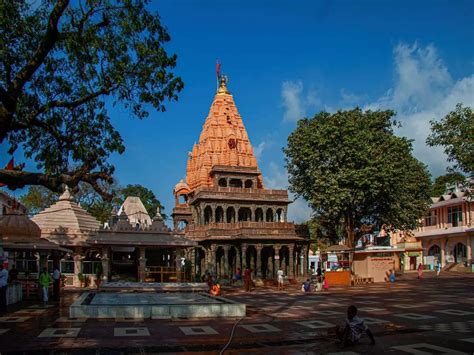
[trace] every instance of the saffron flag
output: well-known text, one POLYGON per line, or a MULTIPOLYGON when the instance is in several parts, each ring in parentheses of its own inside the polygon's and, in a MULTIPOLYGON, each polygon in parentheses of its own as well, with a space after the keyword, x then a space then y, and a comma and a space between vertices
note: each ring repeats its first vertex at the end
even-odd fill
MULTIPOLYGON (((8 163, 5 168, 5 170, 13 170, 14 168, 14 158, 12 157, 8 163)), ((5 186, 6 186, 6 184, 0 183, 0 187, 5 186)))
POLYGON ((216 61, 216 70, 217 80, 219 80, 220 76, 221 63, 220 65, 219 61, 216 61))

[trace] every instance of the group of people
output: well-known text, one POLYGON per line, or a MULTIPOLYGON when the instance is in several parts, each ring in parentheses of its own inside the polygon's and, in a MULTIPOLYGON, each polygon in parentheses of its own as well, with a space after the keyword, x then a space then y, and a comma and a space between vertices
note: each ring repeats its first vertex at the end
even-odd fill
MULTIPOLYGON (((38 284, 40 289, 43 302, 46 303, 49 301, 49 286, 53 284, 53 300, 59 300, 60 290, 60 283, 61 275, 58 267, 56 265, 51 275, 48 272, 46 268, 43 268, 38 277, 38 284)), ((18 271, 13 264, 10 270, 0 261, 0 314, 6 313, 7 309, 7 294, 8 286, 18 281, 18 271)))

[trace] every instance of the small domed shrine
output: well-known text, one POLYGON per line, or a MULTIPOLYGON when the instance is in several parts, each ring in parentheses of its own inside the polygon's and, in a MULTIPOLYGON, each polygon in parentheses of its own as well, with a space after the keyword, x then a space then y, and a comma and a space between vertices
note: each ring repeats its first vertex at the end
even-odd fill
POLYGON ((218 88, 201 132, 198 143, 194 145, 188 156, 185 181, 181 180, 174 188, 175 204, 172 215, 175 231, 199 242, 199 246, 188 253, 197 274, 211 273, 219 277, 230 278, 239 269, 252 268, 255 277, 262 279, 273 279, 279 267, 291 278, 306 275, 309 238, 308 229, 287 221, 287 212, 290 201, 286 190, 266 189, 245 126, 227 86, 228 81, 226 76, 220 75, 218 88))

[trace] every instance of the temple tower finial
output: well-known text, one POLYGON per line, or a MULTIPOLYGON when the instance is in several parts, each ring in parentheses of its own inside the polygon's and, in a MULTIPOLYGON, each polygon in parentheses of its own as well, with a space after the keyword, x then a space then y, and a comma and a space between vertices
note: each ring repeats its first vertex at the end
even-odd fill
POLYGON ((222 74, 219 78, 219 86, 217 92, 217 94, 225 94, 230 95, 230 93, 227 87, 228 78, 226 75, 222 74))

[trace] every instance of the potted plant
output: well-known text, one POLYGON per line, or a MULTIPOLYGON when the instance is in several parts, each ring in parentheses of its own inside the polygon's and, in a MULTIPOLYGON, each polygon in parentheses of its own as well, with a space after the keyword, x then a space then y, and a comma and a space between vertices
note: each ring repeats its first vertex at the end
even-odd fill
POLYGON ((96 268, 95 272, 96 276, 95 282, 98 290, 102 281, 103 272, 102 265, 103 264, 99 263, 97 265, 96 263, 96 268))
POLYGON ((77 275, 80 282, 80 286, 83 287, 85 287, 85 282, 86 276, 82 273, 78 273, 78 275, 77 275))

